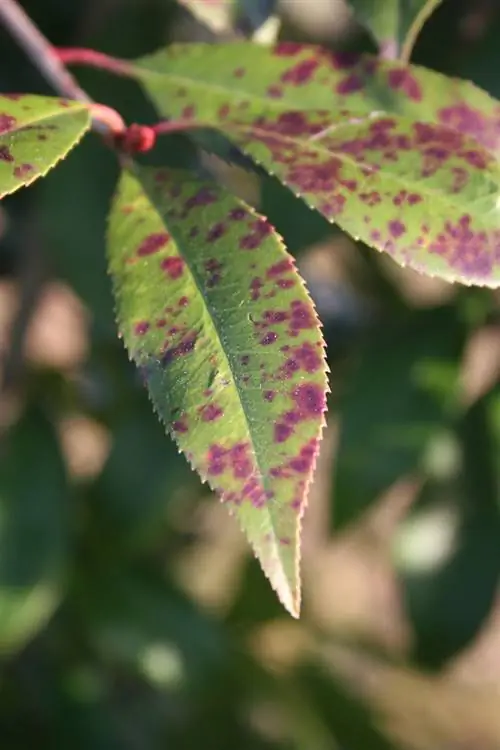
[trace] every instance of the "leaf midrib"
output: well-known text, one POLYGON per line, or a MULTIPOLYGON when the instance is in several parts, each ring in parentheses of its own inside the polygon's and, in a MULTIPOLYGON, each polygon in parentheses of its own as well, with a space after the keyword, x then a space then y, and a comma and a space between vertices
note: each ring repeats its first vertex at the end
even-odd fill
POLYGON ((66 117, 70 115, 79 114, 86 110, 90 119, 90 113, 88 113, 88 109, 84 104, 70 102, 69 106, 63 110, 59 109, 49 114, 45 114, 28 120, 22 124, 0 134, 0 138, 6 137, 10 137, 21 132, 28 127, 39 124, 43 122, 66 117))
POLYGON ((145 193, 149 200, 152 209, 171 234, 174 241, 189 270, 191 277, 207 311, 218 341, 232 378, 242 414, 244 419, 247 432, 251 439, 251 443, 263 490, 271 489, 267 484, 266 474, 262 469, 262 457, 258 449, 245 407, 246 401, 242 390, 235 375, 239 371, 224 344, 224 338, 221 333, 213 307, 203 293, 203 286, 198 274, 187 256, 181 250, 185 242, 185 238, 181 237, 179 242, 179 230, 174 226, 175 220, 170 224, 167 217, 157 208, 153 194, 148 188, 146 181, 140 180, 140 173, 135 175, 132 171, 132 176, 136 176, 143 187, 145 193))

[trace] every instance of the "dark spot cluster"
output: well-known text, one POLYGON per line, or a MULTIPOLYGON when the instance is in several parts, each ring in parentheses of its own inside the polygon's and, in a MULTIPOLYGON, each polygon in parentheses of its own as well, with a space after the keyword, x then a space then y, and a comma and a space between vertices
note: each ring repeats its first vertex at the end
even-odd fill
POLYGON ((256 250, 262 243, 273 231, 272 225, 265 218, 259 218, 253 222, 250 228, 250 232, 241 238, 239 244, 240 249, 249 250, 256 250))
POLYGON ((186 356, 194 351, 197 338, 196 334, 187 334, 178 344, 169 347, 167 343, 162 351, 161 362, 164 367, 169 366, 173 361, 180 357, 186 356))
POLYGON ((294 408, 283 413, 279 421, 276 422, 274 430, 274 438, 276 443, 284 443, 294 432, 295 426, 299 423, 309 419, 314 419, 323 414, 326 408, 326 403, 325 396, 321 387, 314 383, 302 383, 292 390, 292 397, 294 404, 294 408))
POLYGON ((406 96, 414 101, 421 101, 422 97, 422 90, 420 85, 416 78, 406 67, 398 69, 389 70, 387 77, 388 83, 390 87, 400 93, 404 93, 406 96))
POLYGON ((500 137, 500 107, 496 105, 494 114, 488 115, 481 111, 470 106, 463 102, 439 109, 437 113, 440 122, 447 126, 474 137, 480 143, 487 148, 494 149, 498 148, 500 137))
POLYGON ((489 233, 482 231, 473 231, 471 224, 471 215, 464 214, 456 223, 449 221, 445 223, 444 230, 437 235, 434 240, 427 245, 428 251, 445 259, 449 266, 467 278, 479 280, 488 278, 491 274, 493 264, 500 261, 500 230, 489 233))
POLYGON ((313 467, 318 448, 318 439, 312 438, 300 449, 299 453, 283 465, 272 468, 270 474, 276 479, 294 479, 297 474, 302 475, 309 475, 313 467))

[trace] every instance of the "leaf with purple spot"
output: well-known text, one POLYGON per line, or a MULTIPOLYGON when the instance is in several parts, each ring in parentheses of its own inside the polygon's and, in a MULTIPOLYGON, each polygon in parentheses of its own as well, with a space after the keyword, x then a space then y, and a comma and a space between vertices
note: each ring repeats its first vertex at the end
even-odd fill
POLYGON ((390 59, 394 59, 402 55, 403 59, 408 59, 415 40, 426 21, 443 0, 348 0, 359 19, 371 33, 378 44, 382 55, 390 59))
POLYGON ((211 45, 199 44, 174 45, 133 62, 130 71, 147 91, 160 111, 168 117, 180 117, 220 128, 241 117, 286 123, 297 112, 323 112, 323 117, 329 124, 354 117, 366 117, 375 112, 398 114, 421 121, 440 123, 474 137, 479 143, 489 149, 500 152, 500 103, 468 81, 453 79, 424 68, 366 55, 347 53, 334 53, 321 47, 284 42, 272 49, 251 43, 241 43, 211 45))
POLYGON ((323 341, 316 313, 292 260, 268 221, 221 188, 178 171, 137 168, 122 175, 111 213, 108 242, 110 271, 113 281, 119 325, 126 347, 142 374, 157 412, 191 463, 238 518, 264 570, 284 605, 296 616, 300 605, 300 527, 324 423, 327 383, 323 341))
POLYGON ((90 126, 90 115, 87 107, 81 103, 61 99, 20 94, 1 94, 0 99, 0 198, 11 193, 43 176, 75 146, 90 126))

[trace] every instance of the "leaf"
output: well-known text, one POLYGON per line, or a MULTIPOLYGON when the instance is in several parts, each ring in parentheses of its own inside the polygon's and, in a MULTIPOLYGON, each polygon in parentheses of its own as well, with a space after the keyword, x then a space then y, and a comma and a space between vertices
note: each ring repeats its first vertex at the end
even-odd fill
POLYGON ((298 616, 300 597, 300 525, 324 422, 326 379, 323 342, 314 308, 289 256, 268 222, 222 189, 190 177, 181 172, 135 168, 135 174, 124 172, 111 214, 109 237, 109 263, 114 285, 119 325, 126 347, 142 373, 158 413, 194 467, 237 516, 278 596, 291 613, 298 616))
POLYGON ((441 123, 472 136, 486 148, 500 152, 500 104, 485 92, 469 82, 450 78, 436 72, 416 66, 406 66, 398 62, 345 52, 335 54, 321 47, 285 42, 272 49, 251 43, 174 45, 129 64, 130 74, 135 76, 151 96, 160 111, 168 117, 190 118, 224 129, 229 118, 244 116, 248 120, 259 117, 286 123, 290 111, 315 112, 322 109, 329 124, 353 116, 360 117, 383 111, 420 120, 441 123))
POLYGON ((446 421, 446 405, 429 387, 426 374, 438 368, 442 372, 447 392, 451 393, 458 376, 464 338, 463 326, 458 319, 454 308, 443 307, 413 312, 401 320, 387 321, 373 331, 363 347, 359 361, 348 376, 345 391, 339 398, 340 434, 333 490, 333 517, 336 530, 355 520, 397 480, 418 469, 424 452, 435 433, 446 421))
POLYGON ((65 569, 68 528, 68 489, 65 471, 54 431, 49 422, 36 411, 31 411, 8 432, 0 464, 0 653, 18 649, 42 627, 52 614, 60 599, 65 569))
POLYGON ((350 0, 350 4, 361 21, 372 34, 379 46, 382 55, 390 59, 396 58, 401 55, 403 59, 408 60, 413 46, 418 34, 429 17, 443 0, 383 0, 350 0))
POLYGON ((0 98, 0 198, 5 196, 43 176, 62 159, 90 127, 90 114, 85 104, 56 98, 42 97, 33 95, 3 94, 0 98))
POLYGON ((500 169, 498 161, 472 139, 444 126, 417 122, 397 116, 377 115, 363 119, 352 119, 330 127, 329 112, 306 113, 296 111, 274 118, 238 116, 225 120, 224 129, 233 142, 278 178, 307 203, 356 239, 387 253, 399 264, 445 280, 492 287, 500 285, 500 232, 498 228, 500 169))
POLYGON ((206 25, 214 31, 220 33, 231 29, 234 12, 235 0, 179 0, 179 3, 184 6, 202 23, 206 25))

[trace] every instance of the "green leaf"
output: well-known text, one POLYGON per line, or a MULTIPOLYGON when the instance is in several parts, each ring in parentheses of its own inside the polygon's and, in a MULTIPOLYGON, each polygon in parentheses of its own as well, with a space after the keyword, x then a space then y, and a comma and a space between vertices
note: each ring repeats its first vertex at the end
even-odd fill
POLYGON ((85 104, 61 99, 31 95, 3 94, 0 98, 0 198, 34 182, 39 177, 43 176, 74 147, 90 126, 90 114, 85 104))
POLYGON ((430 388, 440 376, 449 397, 458 378, 465 332, 454 308, 444 307, 413 312, 400 320, 386 321, 377 329, 373 330, 361 351, 358 363, 349 374, 344 393, 339 397, 340 439, 335 464, 335 478, 333 490, 333 505, 334 527, 338 529, 353 521, 396 481, 419 468, 423 454, 438 429, 446 424, 448 404, 430 388))
POLYGON ((223 129, 229 118, 245 117, 247 121, 257 117, 286 123, 291 110, 305 112, 322 110, 329 124, 353 116, 360 117, 381 111, 443 124, 472 136, 487 148, 500 151, 500 104, 485 92, 469 82, 449 78, 434 71, 369 56, 343 52, 335 54, 320 47, 285 42, 272 49, 251 43, 175 45, 127 65, 131 75, 135 76, 151 96, 160 111, 166 116, 189 118, 223 129))
POLYGON ((383 0, 350 0, 350 4, 361 21, 372 34, 379 46, 382 55, 391 59, 401 55, 404 59, 408 60, 413 46, 418 34, 429 17, 443 0, 383 0))
POLYGON ((126 347, 142 373, 157 411, 194 467, 237 516, 280 600, 293 615, 298 615, 300 599, 300 525, 324 422, 326 379, 323 342, 314 308, 289 256, 269 223, 219 187, 197 180, 181 172, 136 168, 134 173, 124 172, 111 214, 109 236, 109 261, 114 287, 119 325, 126 347))
POLYGON ((56 437, 50 424, 37 410, 29 413, 7 433, 0 463, 0 653, 18 649, 42 627, 52 614, 60 599, 67 553, 68 517, 68 490, 65 470, 56 437))

